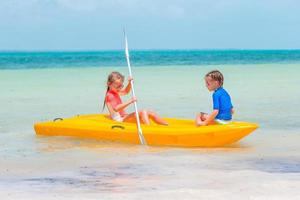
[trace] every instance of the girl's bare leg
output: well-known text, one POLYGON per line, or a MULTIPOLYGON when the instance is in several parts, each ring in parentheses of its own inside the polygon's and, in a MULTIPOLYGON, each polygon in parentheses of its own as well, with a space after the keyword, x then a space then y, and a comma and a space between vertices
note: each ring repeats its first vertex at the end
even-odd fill
POLYGON ((168 125, 168 124, 165 120, 158 116, 155 112, 151 111, 145 111, 147 112, 149 117, 155 122, 158 124, 163 125, 168 125))
MULTIPOLYGON (((145 110, 139 112, 139 116, 141 123, 149 125, 150 123, 149 117, 148 116, 146 112, 143 111, 145 110)), ((131 113, 129 114, 125 117, 123 121, 126 122, 136 123, 136 117, 135 113, 131 113)))
POLYGON ((150 120, 148 114, 146 110, 143 110, 139 112, 139 115, 141 119, 144 123, 145 124, 150 125, 150 120))
MULTIPOLYGON (((139 110, 139 115, 141 122, 141 123, 145 124, 150 125, 150 118, 156 123, 162 125, 168 125, 168 124, 165 120, 161 118, 154 112, 153 111, 141 110, 140 112, 139 110)), ((135 113, 131 113, 125 117, 123 121, 126 122, 130 122, 134 123, 136 122, 136 118, 135 113)))
POLYGON ((135 113, 132 113, 128 114, 128 115, 124 117, 123 122, 128 122, 135 123, 136 122, 136 118, 135 113))

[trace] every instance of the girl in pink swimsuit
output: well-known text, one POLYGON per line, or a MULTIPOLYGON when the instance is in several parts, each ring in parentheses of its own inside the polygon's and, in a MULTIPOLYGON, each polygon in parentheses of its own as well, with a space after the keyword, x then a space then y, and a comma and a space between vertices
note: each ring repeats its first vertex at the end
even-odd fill
MULTIPOLYGON (((113 72, 108 76, 107 85, 107 90, 105 99, 103 107, 104 109, 105 105, 106 105, 109 111, 111 119, 116 121, 123 122, 136 122, 136 118, 135 113, 133 113, 127 114, 124 109, 136 101, 136 98, 132 98, 126 102, 124 104, 122 101, 120 97, 120 95, 125 95, 129 93, 131 89, 131 85, 130 83, 133 79, 129 77, 127 86, 123 89, 124 76, 118 72, 113 72)), ((168 123, 157 115, 157 114, 152 111, 146 110, 142 110, 138 112, 140 117, 141 123, 149 125, 150 123, 150 119, 151 119, 158 124, 164 125, 168 125, 168 123)))

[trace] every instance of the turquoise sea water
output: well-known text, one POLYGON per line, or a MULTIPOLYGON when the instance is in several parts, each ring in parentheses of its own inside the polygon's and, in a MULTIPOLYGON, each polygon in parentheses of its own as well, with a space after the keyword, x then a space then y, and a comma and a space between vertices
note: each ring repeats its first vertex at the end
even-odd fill
MULTIPOLYGON (((133 66, 172 66, 176 65, 180 66, 195 65, 221 65, 244 64, 256 64, 279 63, 300 63, 300 50, 162 50, 140 50, 138 51, 131 51, 131 58, 133 66)), ((85 52, 0 52, 0 69, 17 69, 40 68, 52 68, 83 67, 126 66, 126 60, 124 60, 124 51, 87 51, 85 52)))
POLYGON ((68 53, 62 52, 40 53, 0 53, 0 61, 0 103, 1 107, 0 128, 0 198, 5 199, 150 199, 156 198, 165 199, 294 199, 300 198, 300 145, 300 119, 298 110, 300 93, 298 88, 300 81, 298 77, 300 72, 299 51, 135 51, 131 56, 139 108, 151 108, 163 116, 193 118, 198 111, 210 112, 211 108, 211 95, 205 87, 203 77, 208 70, 217 69, 222 71, 225 77, 224 86, 231 95, 236 112, 233 119, 260 123, 260 128, 240 142, 229 147, 212 149, 194 148, 143 147, 138 145, 122 144, 62 137, 37 137, 33 129, 34 122, 50 120, 57 117, 68 117, 79 114, 101 113, 106 78, 109 72, 116 70, 128 75, 123 52, 82 52, 68 53))

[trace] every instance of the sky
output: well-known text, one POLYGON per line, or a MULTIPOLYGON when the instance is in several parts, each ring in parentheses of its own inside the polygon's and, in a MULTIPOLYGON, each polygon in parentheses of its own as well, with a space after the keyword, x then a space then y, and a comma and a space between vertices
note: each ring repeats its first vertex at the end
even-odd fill
POLYGON ((294 0, 14 0, 13 0, 0 0, 0 50, 26 50, 30 51, 51 50, 112 50, 124 48, 123 33, 123 28, 126 28, 130 49, 300 49, 300 0, 294 0))

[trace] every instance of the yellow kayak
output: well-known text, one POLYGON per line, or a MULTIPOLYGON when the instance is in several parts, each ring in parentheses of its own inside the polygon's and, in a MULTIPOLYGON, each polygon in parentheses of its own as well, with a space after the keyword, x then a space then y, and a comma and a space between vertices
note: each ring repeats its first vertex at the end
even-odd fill
MULTIPOLYGON (((144 137, 148 145, 165 146, 190 147, 219 147, 233 143, 238 141, 252 132, 259 126, 255 123, 241 122, 232 122, 222 125, 219 124, 199 127, 196 127, 193 120, 169 118, 164 119, 170 124, 167 126, 157 125, 153 123, 150 125, 141 125, 144 137)), ((50 122, 35 123, 34 127, 36 134, 50 136, 71 136, 83 138, 89 138, 102 140, 124 142, 138 144, 140 143, 137 131, 136 123, 117 122, 110 119, 107 115, 99 114, 94 114, 90 115, 82 115, 64 119, 60 118, 50 122)))

